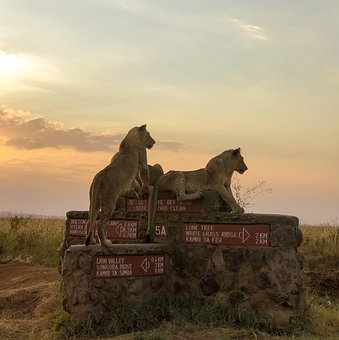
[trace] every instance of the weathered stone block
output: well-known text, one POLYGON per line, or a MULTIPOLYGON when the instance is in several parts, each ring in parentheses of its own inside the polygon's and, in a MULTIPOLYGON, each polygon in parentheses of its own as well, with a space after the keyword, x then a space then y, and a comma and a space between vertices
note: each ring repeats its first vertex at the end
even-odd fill
POLYGON ((217 277, 213 275, 210 274, 208 275, 200 281, 200 286, 204 296, 209 296, 219 291, 220 287, 219 283, 217 281, 217 277))

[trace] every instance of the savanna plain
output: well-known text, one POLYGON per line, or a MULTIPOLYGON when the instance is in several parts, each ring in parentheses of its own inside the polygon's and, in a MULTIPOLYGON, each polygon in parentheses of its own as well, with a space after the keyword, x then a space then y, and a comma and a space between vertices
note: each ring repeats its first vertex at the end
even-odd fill
POLYGON ((155 302, 145 310, 141 310, 132 306, 122 306, 119 312, 104 320, 91 320, 81 323, 74 322, 62 308, 62 296, 60 290, 61 275, 58 270, 59 259, 57 249, 63 238, 65 220, 59 219, 9 215, 0 219, 0 339, 93 339, 97 338, 138 340, 145 339, 313 339, 339 339, 339 225, 301 225, 303 236, 303 242, 298 251, 304 255, 303 277, 307 291, 307 301, 306 312, 293 320, 287 329, 272 329, 266 321, 254 314, 240 309, 226 311, 216 306, 199 304, 187 306, 171 301, 155 302))

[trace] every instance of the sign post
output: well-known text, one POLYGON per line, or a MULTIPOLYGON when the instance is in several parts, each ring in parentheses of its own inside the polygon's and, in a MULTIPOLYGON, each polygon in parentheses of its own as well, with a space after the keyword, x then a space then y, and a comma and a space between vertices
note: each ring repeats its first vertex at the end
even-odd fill
POLYGON ((184 223, 183 234, 184 242, 188 244, 208 244, 242 246, 260 246, 262 247, 269 246, 270 225, 266 224, 217 224, 195 223, 184 223))
MULTIPOLYGON (((124 219, 118 219, 114 220, 109 220, 106 225, 105 229, 106 237, 110 239, 137 239, 138 231, 138 220, 124 219)), ((69 219, 69 223, 68 236, 82 237, 86 237, 86 227, 87 219, 69 219)))
MULTIPOLYGON (((169 213, 196 213, 201 212, 202 206, 202 201, 200 200, 186 201, 182 201, 174 199, 159 199, 157 205, 156 212, 169 213)), ((148 200, 144 199, 127 199, 127 212, 148 212, 148 200)))
POLYGON ((113 278, 145 276, 157 276, 165 274, 165 255, 114 255, 110 256, 95 256, 95 278, 113 278))

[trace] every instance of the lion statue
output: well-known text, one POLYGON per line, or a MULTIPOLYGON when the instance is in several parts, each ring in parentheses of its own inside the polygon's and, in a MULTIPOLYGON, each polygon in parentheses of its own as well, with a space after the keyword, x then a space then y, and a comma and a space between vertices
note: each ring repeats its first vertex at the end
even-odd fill
POLYGON ((146 149, 152 148, 155 143, 155 141, 147 130, 145 125, 131 129, 121 143, 118 151, 111 163, 98 173, 97 173, 92 182, 90 190, 90 199, 89 218, 87 224, 87 236, 85 242, 86 246, 92 243, 95 234, 96 220, 100 210, 100 219, 98 225, 98 236, 101 244, 107 246, 111 244, 111 241, 106 239, 104 228, 116 206, 117 199, 122 195, 129 191, 134 180, 139 176, 143 190, 147 191, 149 184, 149 172, 147 162, 147 154, 146 149))
MULTIPOLYGON (((162 166, 159 164, 156 164, 152 165, 148 165, 149 179, 149 185, 153 187, 156 183, 157 181, 164 173, 162 166)), ((135 178, 133 181, 130 190, 130 192, 134 192, 134 193, 138 198, 142 196, 146 188, 143 186, 142 181, 140 169, 139 170, 135 178)), ((119 153, 118 151, 111 159, 111 163, 114 162, 119 153)))
POLYGON ((207 164, 205 168, 191 171, 170 171, 160 177, 155 186, 149 200, 149 212, 148 227, 146 235, 146 242, 150 242, 153 231, 154 218, 157 204, 158 191, 171 191, 175 193, 178 200, 193 200, 202 197, 204 191, 211 190, 218 192, 221 197, 230 207, 233 213, 243 213, 244 209, 236 202, 231 190, 231 180, 234 170, 242 174, 248 169, 240 152, 240 148, 225 151, 211 159, 207 164))
MULTIPOLYGON (((163 175, 164 175, 163 167, 159 164, 155 164, 153 165, 148 165, 149 177, 149 186, 150 186, 154 187, 159 178, 163 175)), ((140 176, 140 171, 139 171, 136 178, 133 182, 131 187, 131 191, 133 191, 138 198, 142 196, 145 191, 142 184, 142 180, 140 176)))

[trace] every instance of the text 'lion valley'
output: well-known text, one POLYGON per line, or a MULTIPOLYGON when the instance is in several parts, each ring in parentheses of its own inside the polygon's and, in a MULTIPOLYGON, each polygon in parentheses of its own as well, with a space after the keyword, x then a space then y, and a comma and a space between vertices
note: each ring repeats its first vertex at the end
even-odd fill
POLYGON ((124 255, 120 256, 95 256, 95 278, 133 277, 140 276, 156 276, 165 274, 165 255, 142 255, 138 256, 134 255, 124 255))
POLYGON ((216 244, 240 246, 269 246, 270 225, 262 224, 214 224, 192 223, 186 223, 183 230, 185 243, 194 244, 216 244))

